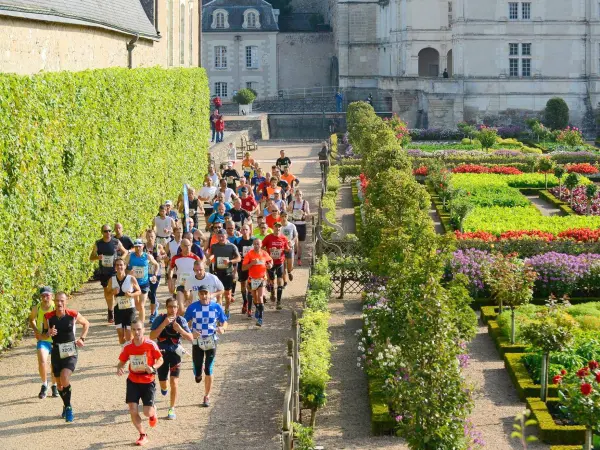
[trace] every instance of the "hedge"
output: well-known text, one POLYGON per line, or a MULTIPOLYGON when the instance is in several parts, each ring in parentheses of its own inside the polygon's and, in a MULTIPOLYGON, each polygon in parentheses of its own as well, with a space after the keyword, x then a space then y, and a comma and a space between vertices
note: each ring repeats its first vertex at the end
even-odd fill
POLYGON ((344 183, 350 178, 359 177, 362 170, 362 166, 355 164, 353 165, 348 164, 344 165, 339 165, 339 176, 344 183))
POLYGON ((527 350, 527 346, 522 344, 510 344, 510 340, 505 336, 503 335, 501 330, 498 324, 495 320, 488 320, 488 331, 500 356, 503 357, 507 353, 523 353, 527 350))
POLYGON ((175 200, 184 183, 199 186, 202 182, 207 160, 209 90, 204 69, 114 69, 92 71, 45 73, 33 76, 0 74, 0 180, 3 198, 0 207, 0 241, 5 244, 0 248, 0 293, 0 348, 12 346, 26 328, 26 319, 39 285, 49 285, 71 293, 90 278, 96 265, 87 259, 95 241, 100 238, 100 228, 103 223, 121 222, 129 235, 136 235, 149 225, 160 203, 169 198, 175 200))
POLYGON ((498 307, 494 306, 482 306, 481 309, 481 319, 483 323, 483 324, 488 325, 489 321, 494 320, 495 320, 498 314, 498 307))
POLYGON ((384 380, 372 377, 368 382, 369 398, 371 413, 371 433, 374 435, 386 435, 395 434, 397 423, 389 412, 389 407, 386 402, 386 398, 381 388, 384 384, 384 380))
MULTIPOLYGON (((526 354, 522 353, 505 353, 504 358, 504 364, 515 387, 520 400, 524 401, 528 398, 539 398, 541 387, 539 384, 535 384, 525 366, 521 361, 522 357, 526 354)), ((548 395, 555 398, 558 394, 558 388, 556 384, 548 384, 548 395)))
POLYGON ((583 444, 585 437, 585 427, 577 425, 557 425, 551 415, 546 404, 554 405, 559 403, 559 398, 548 398, 547 402, 545 403, 538 398, 527 398, 527 408, 532 411, 532 416, 538 423, 540 441, 550 444, 569 445, 583 444))

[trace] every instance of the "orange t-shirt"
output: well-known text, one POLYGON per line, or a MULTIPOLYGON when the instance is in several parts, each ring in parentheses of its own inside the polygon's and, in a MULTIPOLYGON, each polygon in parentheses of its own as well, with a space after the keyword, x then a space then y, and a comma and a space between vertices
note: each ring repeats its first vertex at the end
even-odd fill
POLYGON ((288 183, 291 189, 293 181, 297 179, 296 178, 293 174, 289 173, 287 174, 289 175, 282 174, 280 177, 280 178, 288 183))
POLYGON ((271 188, 273 187, 269 186, 267 188, 267 194, 270 199, 274 198, 274 193, 277 192, 281 193, 281 187, 271 188))
POLYGON ((253 249, 246 254, 242 263, 244 265, 250 264, 253 260, 257 260, 262 262, 262 264, 251 266, 248 272, 250 278, 255 279, 261 279, 265 278, 266 272, 266 263, 272 262, 271 256, 265 251, 261 249, 258 253, 253 249))
POLYGON ((155 378, 155 374, 149 374, 145 372, 137 372, 132 370, 134 367, 139 365, 141 367, 144 363, 149 366, 153 366, 157 360, 161 358, 162 355, 156 343, 146 337, 141 345, 136 345, 133 340, 128 343, 124 346, 119 358, 121 362, 125 363, 129 360, 130 364, 128 377, 132 382, 145 384, 153 382, 155 378))

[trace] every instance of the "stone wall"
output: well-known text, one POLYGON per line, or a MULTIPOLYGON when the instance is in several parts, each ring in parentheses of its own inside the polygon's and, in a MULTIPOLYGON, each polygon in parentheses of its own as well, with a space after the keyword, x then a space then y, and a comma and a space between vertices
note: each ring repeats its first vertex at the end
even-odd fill
POLYGON ((335 130, 342 131, 346 130, 345 114, 317 114, 313 115, 307 114, 269 114, 268 118, 270 133, 272 139, 288 139, 292 140, 297 139, 326 139, 330 134, 330 126, 335 125, 335 130))
POLYGON ((267 140, 270 138, 268 122, 266 113, 261 115, 241 116, 236 117, 234 116, 224 116, 225 124, 225 136, 230 131, 240 131, 245 130, 248 137, 252 140, 267 140))
POLYGON ((243 131, 227 132, 224 133, 224 142, 212 145, 209 150, 210 163, 214 165, 218 170, 221 164, 231 160, 232 158, 227 149, 229 143, 231 142, 235 145, 236 149, 240 148, 242 136, 248 136, 247 130, 241 130, 243 131))
POLYGON ((278 33, 277 38, 278 66, 278 89, 290 89, 319 86, 329 86, 331 74, 331 59, 335 55, 334 51, 333 32, 294 32, 292 33, 278 33))

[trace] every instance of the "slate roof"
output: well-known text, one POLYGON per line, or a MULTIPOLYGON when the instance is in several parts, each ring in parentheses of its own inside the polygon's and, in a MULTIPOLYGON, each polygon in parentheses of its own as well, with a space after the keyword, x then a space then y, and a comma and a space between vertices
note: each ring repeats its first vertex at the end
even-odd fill
POLYGON ((76 24, 107 29, 132 35, 139 34, 141 38, 158 39, 159 37, 154 26, 148 18, 139 0, 0 0, 0 15, 52 22, 76 24))
POLYGON ((271 4, 264 0, 203 0, 202 23, 202 28, 203 32, 267 32, 279 31, 278 25, 273 14, 273 8, 271 4), (250 8, 254 9, 259 12, 259 21, 261 25, 259 29, 248 29, 242 28, 244 17, 243 12, 250 8), (229 28, 223 29, 215 29, 211 28, 213 20, 213 12, 218 9, 222 9, 228 12, 228 18, 229 28))

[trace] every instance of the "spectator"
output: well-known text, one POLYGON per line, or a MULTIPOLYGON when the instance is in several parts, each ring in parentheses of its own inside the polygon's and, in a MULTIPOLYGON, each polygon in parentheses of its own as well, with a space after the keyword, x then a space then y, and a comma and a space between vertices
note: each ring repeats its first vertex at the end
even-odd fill
POLYGON ((215 109, 211 114, 209 118, 210 122, 211 130, 212 133, 211 142, 215 142, 216 131, 215 124, 217 119, 219 115, 219 113, 218 109, 215 109))
POLYGON ((449 74, 446 68, 445 67, 443 74, 443 78, 449 78, 449 74))
POLYGON ((223 115, 219 114, 216 119, 215 123, 216 137, 217 137, 216 141, 217 143, 222 142, 223 142, 224 126, 224 122, 223 115))
POLYGON ((335 97, 336 99, 336 111, 338 112, 342 112, 342 105, 343 97, 340 91, 338 90, 335 97))

